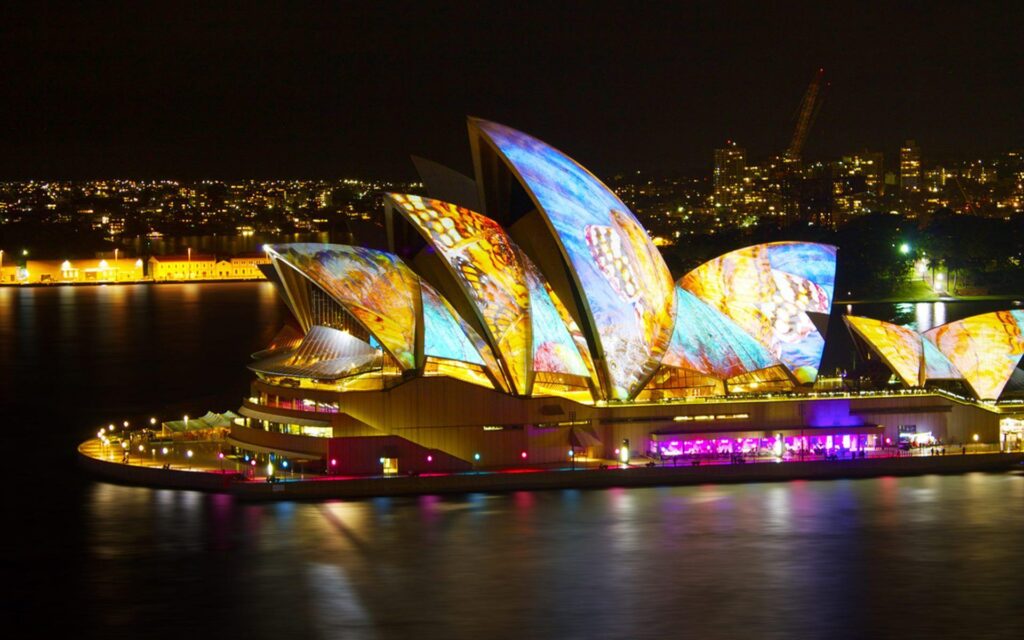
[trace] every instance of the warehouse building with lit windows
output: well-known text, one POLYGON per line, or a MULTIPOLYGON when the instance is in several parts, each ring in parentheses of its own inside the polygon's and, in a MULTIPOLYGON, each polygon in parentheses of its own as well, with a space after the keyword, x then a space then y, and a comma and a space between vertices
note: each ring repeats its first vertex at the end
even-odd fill
POLYGON ((595 460, 655 458, 725 453, 782 457, 891 447, 901 439, 1016 443, 1024 410, 998 399, 1024 352, 1020 312, 1002 312, 939 327, 923 334, 864 318, 845 319, 859 347, 901 380, 901 390, 851 392, 824 386, 818 377, 834 290, 836 247, 804 242, 769 243, 731 251, 674 280, 648 234, 618 197, 578 163, 546 143, 498 123, 469 119, 474 180, 417 158, 429 196, 386 194, 384 247, 288 243, 266 247, 272 263, 265 269, 294 318, 249 365, 256 377, 230 438, 239 450, 310 461, 334 474, 421 473, 561 463, 570 456, 595 460))

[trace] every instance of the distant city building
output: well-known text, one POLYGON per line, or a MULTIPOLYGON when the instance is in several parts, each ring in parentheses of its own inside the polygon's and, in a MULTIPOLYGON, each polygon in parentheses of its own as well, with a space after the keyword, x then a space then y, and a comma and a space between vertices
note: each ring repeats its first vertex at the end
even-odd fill
POLYGON ((909 140, 900 148, 900 190, 906 192, 914 192, 921 190, 921 161, 919 148, 914 140, 909 140))
POLYGON ((715 201, 723 203, 732 203, 742 191, 746 165, 746 150, 730 141, 726 147, 714 150, 714 169, 713 182, 715 201))
POLYGON ((840 163, 839 176, 863 176, 865 189, 880 196, 884 190, 884 156, 882 152, 870 151, 866 150, 858 153, 843 157, 840 163))
POLYGON ((948 170, 942 167, 936 167, 924 171, 924 177, 923 184, 925 190, 931 193, 939 193, 944 189, 948 180, 955 178, 955 174, 948 170))

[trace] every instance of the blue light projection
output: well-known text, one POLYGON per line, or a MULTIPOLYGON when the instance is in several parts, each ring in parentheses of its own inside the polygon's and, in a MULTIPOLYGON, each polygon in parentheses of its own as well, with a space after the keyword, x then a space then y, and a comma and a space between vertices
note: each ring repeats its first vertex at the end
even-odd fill
POLYGON ((670 347, 663 360, 664 365, 690 369, 722 379, 767 368, 779 363, 765 347, 744 331, 731 320, 684 289, 676 287, 677 320, 670 347))
POLYGON ((484 360, 468 336, 464 328, 438 292, 425 282, 421 282, 423 302, 424 332, 424 355, 470 363, 485 366, 484 360))
POLYGON ((605 391, 611 399, 623 400, 633 397, 658 367, 671 338, 675 318, 673 285, 670 273, 657 249, 635 217, 614 193, 574 160, 543 142, 506 126, 482 120, 471 120, 471 125, 494 147, 533 198, 553 231, 574 276, 580 297, 588 308, 583 310, 592 333, 597 338, 598 358, 602 359, 610 388, 605 391))

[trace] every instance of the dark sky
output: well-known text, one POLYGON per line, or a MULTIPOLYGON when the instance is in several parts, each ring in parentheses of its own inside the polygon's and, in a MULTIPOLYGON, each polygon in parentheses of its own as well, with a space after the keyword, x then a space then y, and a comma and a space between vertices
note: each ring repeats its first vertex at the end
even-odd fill
POLYGON ((510 124, 562 148, 598 173, 635 168, 667 170, 710 167, 712 148, 732 137, 756 156, 783 150, 791 134, 796 108, 816 67, 824 67, 831 87, 806 149, 809 157, 831 156, 866 147, 893 152, 904 138, 917 138, 927 161, 951 155, 987 154, 1024 145, 1024 14, 1019 3, 770 3, 651 3, 663 8, 642 8, 643 3, 479 2, 465 4, 368 2, 220 6, 175 4, 162 9, 149 2, 82 8, 34 3, 0 8, 0 178, 163 177, 334 177, 350 175, 413 176, 408 154, 420 154, 469 171, 464 115, 472 114, 510 124))

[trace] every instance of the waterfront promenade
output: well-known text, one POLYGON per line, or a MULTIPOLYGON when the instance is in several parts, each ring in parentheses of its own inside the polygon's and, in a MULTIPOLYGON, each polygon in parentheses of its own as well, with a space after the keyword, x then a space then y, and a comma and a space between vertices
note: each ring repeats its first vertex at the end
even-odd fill
POLYGON ((265 468, 217 457, 219 442, 177 444, 182 451, 168 449, 168 453, 142 453, 123 462, 123 448, 92 439, 79 446, 79 459, 84 469, 107 480, 156 487, 222 492, 252 500, 362 498, 380 496, 582 488, 595 488, 834 479, 964 473, 974 471, 1007 471, 1024 465, 1024 453, 984 452, 927 456, 894 456, 847 460, 768 461, 742 464, 660 465, 612 465, 593 467, 529 467, 444 474, 424 474, 416 476, 321 476, 280 471, 277 482, 268 483, 265 468))

